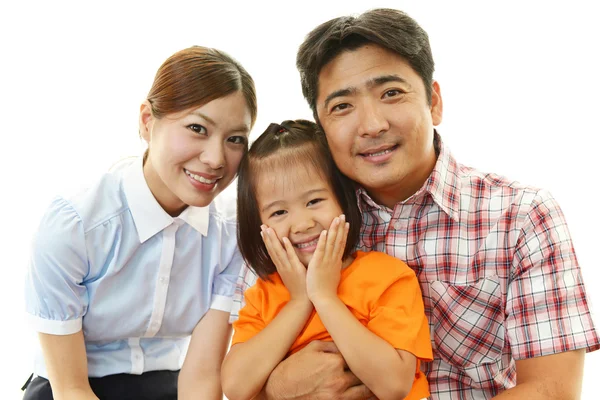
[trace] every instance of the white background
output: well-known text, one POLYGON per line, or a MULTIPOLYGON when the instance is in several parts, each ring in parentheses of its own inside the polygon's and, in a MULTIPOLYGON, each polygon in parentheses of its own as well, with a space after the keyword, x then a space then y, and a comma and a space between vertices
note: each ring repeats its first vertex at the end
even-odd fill
MULTIPOLYGON (((52 196, 83 188, 122 157, 141 153, 142 147, 137 134, 137 111, 161 62, 177 50, 196 44, 223 49, 239 60, 256 79, 260 111, 252 136, 258 135, 271 122, 312 116, 301 94, 294 55, 305 34, 320 23, 337 16, 364 11, 369 7, 386 6, 407 10, 429 33, 436 65, 435 79, 440 82, 445 108, 440 132, 459 162, 550 190, 558 199, 566 215, 592 303, 600 309, 600 274, 598 266, 598 163, 594 160, 599 142, 597 121, 600 87, 598 51, 600 31, 594 2, 466 2, 348 1, 344 2, 308 1, 270 3, 196 0, 187 2, 120 1, 84 2, 3 2, 0 6, 0 211, 2 226, 0 230, 0 305, 2 324, 0 346, 0 399, 20 398, 19 386, 29 374, 35 337, 24 322, 23 282, 31 237, 52 196)), ((598 398, 593 380, 600 370, 600 351, 586 357, 583 399, 598 398)))

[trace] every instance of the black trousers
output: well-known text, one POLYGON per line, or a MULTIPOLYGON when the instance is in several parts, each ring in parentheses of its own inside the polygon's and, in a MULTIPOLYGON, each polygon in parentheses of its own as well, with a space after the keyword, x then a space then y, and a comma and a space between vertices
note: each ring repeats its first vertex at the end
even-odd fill
MULTIPOLYGON (((177 400, 177 383, 179 371, 151 371, 141 375, 123 374, 110 375, 100 378, 90 378, 89 380, 92 390, 100 400, 177 400)), ((23 400, 53 400, 52 390, 48 380, 41 377, 36 377, 27 385, 23 400)))

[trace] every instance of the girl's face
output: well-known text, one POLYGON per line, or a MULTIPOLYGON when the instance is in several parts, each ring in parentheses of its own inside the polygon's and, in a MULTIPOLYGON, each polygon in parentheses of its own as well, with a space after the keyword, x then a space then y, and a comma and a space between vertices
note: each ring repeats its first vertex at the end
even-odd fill
POLYGON ((274 229, 279 239, 286 237, 292 242, 299 260, 307 267, 316 248, 320 233, 324 230, 328 230, 334 218, 340 216, 343 212, 332 188, 310 164, 299 168, 286 168, 282 166, 275 170, 267 168, 264 172, 260 172, 256 184, 256 190, 259 213, 262 223, 274 229))
POLYGON ((142 104, 140 116, 140 126, 141 136, 148 142, 149 153, 144 165, 144 175, 151 191, 161 206, 171 215, 177 215, 188 205, 203 207, 209 205, 216 195, 228 186, 236 175, 239 164, 246 148, 247 138, 251 128, 251 114, 242 92, 236 92, 227 96, 216 99, 199 107, 166 116, 160 119, 153 117, 148 103, 142 104))

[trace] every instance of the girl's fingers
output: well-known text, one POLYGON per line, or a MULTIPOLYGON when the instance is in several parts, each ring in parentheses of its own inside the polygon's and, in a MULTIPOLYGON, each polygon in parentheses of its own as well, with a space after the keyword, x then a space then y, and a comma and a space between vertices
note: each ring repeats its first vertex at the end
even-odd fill
POLYGON ((273 262, 278 269, 283 267, 284 268, 289 266, 289 262, 287 258, 286 253, 281 244, 275 232, 271 228, 267 228, 261 232, 267 251, 273 262))
POLYGON ((332 253, 334 249, 338 231, 338 228, 340 223, 340 219, 341 218, 337 217, 332 221, 327 237, 326 249, 328 253, 329 254, 333 254, 332 253))
POLYGON ((326 230, 323 230, 320 235, 319 238, 315 251, 311 260, 310 264, 317 265, 315 264, 320 264, 320 261, 322 261, 325 255, 326 248, 326 244, 328 233, 326 230))
POLYGON ((289 260, 290 264, 297 267, 299 264, 304 270, 304 267, 299 260, 293 246, 290 241, 287 237, 285 237, 281 240, 283 241, 288 260, 289 260))
POLYGON ((340 257, 342 257, 346 248, 348 234, 349 232, 349 223, 347 222, 345 223, 344 224, 344 229, 342 234, 342 238, 340 250, 340 257))
POLYGON ((345 219, 345 215, 342 214, 339 218, 338 224, 336 228, 336 234, 335 241, 333 246, 332 255, 336 258, 340 258, 343 253, 345 245, 344 240, 344 233, 346 224, 345 219))

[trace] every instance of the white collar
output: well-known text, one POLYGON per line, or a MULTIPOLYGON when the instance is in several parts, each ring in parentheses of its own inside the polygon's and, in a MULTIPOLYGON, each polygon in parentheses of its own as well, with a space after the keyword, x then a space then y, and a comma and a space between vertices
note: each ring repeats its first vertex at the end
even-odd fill
POLYGON ((209 206, 203 207, 198 207, 188 206, 178 217, 172 218, 160 205, 151 192, 144 177, 142 157, 139 157, 125 168, 123 175, 123 188, 138 234, 140 242, 144 242, 165 228, 174 223, 181 225, 183 220, 204 236, 208 234, 209 216, 209 206))

